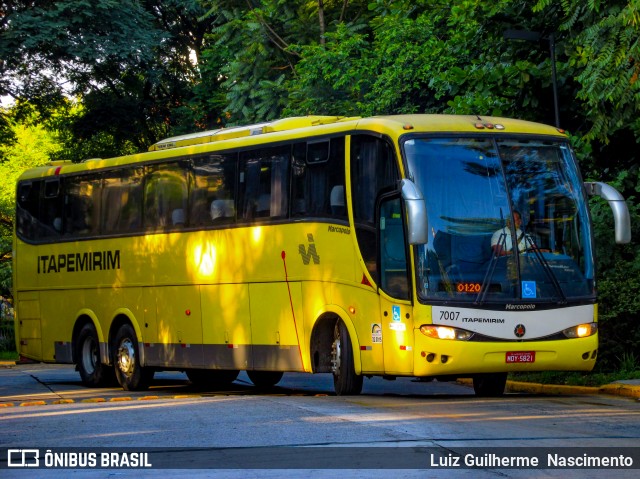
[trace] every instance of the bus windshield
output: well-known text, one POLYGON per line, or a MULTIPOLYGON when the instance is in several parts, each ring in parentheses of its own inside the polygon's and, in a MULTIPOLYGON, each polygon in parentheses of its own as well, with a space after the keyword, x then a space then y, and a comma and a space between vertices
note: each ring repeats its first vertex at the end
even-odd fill
POLYGON ((403 145, 410 176, 423 192, 427 208, 429 235, 428 243, 417 247, 417 278, 418 292, 421 299, 468 302, 477 304, 494 303, 506 304, 516 301, 561 303, 579 299, 583 301, 594 297, 594 272, 590 226, 582 184, 572 151, 566 142, 549 138, 532 139, 482 137, 410 138, 403 145))

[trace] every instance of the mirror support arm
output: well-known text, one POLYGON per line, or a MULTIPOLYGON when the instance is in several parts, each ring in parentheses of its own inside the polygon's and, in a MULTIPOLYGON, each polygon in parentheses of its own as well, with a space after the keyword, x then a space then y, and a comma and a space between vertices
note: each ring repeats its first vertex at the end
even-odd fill
POLYGON ((615 241, 620 244, 629 243, 631 240, 631 232, 630 217, 627 205, 622 195, 614 188, 606 183, 598 182, 585 182, 586 191, 591 196, 600 196, 608 202, 613 213, 615 228, 615 241))

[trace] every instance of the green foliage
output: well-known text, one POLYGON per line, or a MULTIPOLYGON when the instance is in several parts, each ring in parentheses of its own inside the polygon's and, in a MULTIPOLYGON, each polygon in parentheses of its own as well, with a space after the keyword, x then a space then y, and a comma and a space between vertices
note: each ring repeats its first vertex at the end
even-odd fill
POLYGON ((296 66, 297 76, 289 81, 290 100, 285 111, 286 115, 304 114, 353 115, 363 114, 363 95, 369 81, 367 73, 362 70, 370 46, 366 34, 360 33, 362 27, 339 24, 335 32, 328 32, 325 36, 327 42, 326 46, 317 44, 297 47, 301 54, 301 59, 296 66))
POLYGON ((640 289, 640 245, 637 239, 640 234, 640 205, 637 200, 640 189, 637 166, 635 171, 624 171, 619 173, 612 185, 621 191, 634 191, 635 195, 627 196, 626 201, 630 211, 633 242, 627 245, 614 244, 612 215, 608 204, 602 199, 591 199, 590 209, 594 225, 597 264, 598 268, 599 316, 600 350, 598 368, 605 371, 617 368, 624 355, 634 354, 640 350, 640 328, 637 321, 640 316, 640 297, 637 293, 640 289))
MULTIPOLYGON (((566 52, 568 56, 568 66, 574 70, 578 87, 576 98, 582 102, 583 114, 590 127, 586 134, 588 138, 606 142, 610 136, 620 129, 628 128, 631 123, 637 133, 640 125, 637 113, 640 108, 640 83, 638 79, 640 72, 640 0, 619 0, 604 2, 585 2, 581 0, 566 0, 561 3, 562 7, 562 21, 558 29, 567 34, 566 52)), ((553 2, 549 0, 540 0, 534 8, 534 12, 541 12, 550 7, 553 2)))
POLYGON ((0 144, 0 195, 0 297, 11 297, 11 258, 13 231, 15 216, 15 186, 18 178, 25 169, 42 165, 48 162, 61 149, 61 145, 52 133, 46 130, 45 126, 37 122, 37 118, 31 118, 24 122, 19 122, 10 118, 8 113, 9 128, 13 137, 13 142, 0 144))
POLYGON ((627 359, 622 363, 625 366, 614 372, 605 372, 595 371, 587 373, 575 372, 563 372, 551 371, 536 373, 513 373, 509 374, 509 380, 539 383, 544 384, 564 385, 573 386, 598 387, 622 380, 640 379, 640 368, 630 369, 631 364, 627 359))
POLYGON ((202 53, 205 35, 211 28, 214 19, 201 18, 206 13, 197 0, 182 0, 119 2, 112 0, 87 1, 63 0, 55 2, 43 1, 9 4, 5 21, 0 24, 0 72, 5 80, 0 82, 0 94, 27 99, 44 115, 59 108, 65 96, 81 98, 84 109, 81 115, 69 118, 71 131, 76 141, 88 142, 93 147, 88 157, 104 157, 130 150, 132 144, 139 151, 168 134, 172 126, 172 111, 179 110, 181 120, 189 119, 191 131, 202 121, 202 112, 190 104, 194 98, 192 88, 200 79, 197 63, 202 53))
MULTIPOLYGON (((346 24, 365 24, 370 15, 365 1, 324 1, 320 11, 319 2, 271 0, 260 0, 255 2, 232 1, 219 2, 207 1, 209 14, 219 19, 208 38, 210 46, 205 50, 223 58, 219 74, 223 79, 222 86, 226 91, 226 109, 230 122, 243 124, 274 119, 286 114, 297 114, 320 113, 346 106, 346 102, 334 104, 346 95, 340 90, 333 94, 331 85, 325 80, 318 82, 316 73, 331 74, 328 67, 319 65, 314 56, 321 53, 328 61, 331 54, 324 55, 325 44, 339 57, 344 46, 335 44, 334 39, 346 39, 345 33, 337 32, 346 24), (299 62, 303 59, 310 64, 304 72, 298 72, 299 62), (305 78, 306 70, 311 73, 305 78), (305 98, 310 92, 311 98, 305 98)), ((358 52, 352 49, 348 52, 357 56, 358 52)))

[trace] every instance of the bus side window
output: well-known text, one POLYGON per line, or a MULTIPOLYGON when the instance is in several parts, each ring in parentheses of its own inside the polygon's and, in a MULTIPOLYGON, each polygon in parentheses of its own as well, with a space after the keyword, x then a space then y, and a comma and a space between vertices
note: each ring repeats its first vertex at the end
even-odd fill
POLYGON ((379 222, 380 274, 380 287, 391 296, 401 299, 409 299, 409 285, 407 265, 407 256, 406 241, 401 209, 401 199, 396 195, 391 198, 386 198, 380 203, 379 222))
POLYGON ((238 217, 248 221, 258 218, 286 218, 288 211, 289 185, 290 146, 264 148, 242 153, 240 157, 240 167, 238 205, 238 217))
POLYGON ((293 146, 292 217, 334 218, 347 219, 347 212, 344 197, 344 186, 345 182, 344 167, 344 137, 309 142, 305 149, 305 144, 297 144, 293 146))
POLYGON ((102 234, 127 233, 140 231, 142 219, 142 188, 143 168, 129 168, 105 173, 102 191, 102 215, 101 228, 102 234))
POLYGON ((27 240, 34 240, 39 237, 42 226, 39 215, 39 211, 41 191, 43 182, 39 180, 35 181, 23 182, 19 184, 18 189, 16 217, 16 231, 19 236, 27 240))
POLYGON ((188 165, 184 161, 164 164, 148 166, 146 170, 144 193, 144 225, 146 230, 163 230, 181 228, 187 225, 186 215, 188 194, 187 179, 188 165))
POLYGON ((189 214, 191 226, 209 226, 213 224, 226 224, 235 222, 235 207, 237 164, 237 154, 209 154, 205 156, 194 158, 192 167, 193 177, 190 189, 190 196, 189 200, 190 208, 189 214))
POLYGON ((100 221, 101 187, 101 178, 97 175, 83 175, 75 177, 69 177, 65 179, 64 190, 64 202, 65 206, 64 217, 64 235, 82 236, 98 234, 100 221))
POLYGON ((54 179, 46 179, 44 182, 44 190, 41 198, 40 219, 43 227, 41 231, 41 237, 51 238, 56 237, 61 235, 63 226, 63 208, 61 190, 61 182, 59 177, 54 179))

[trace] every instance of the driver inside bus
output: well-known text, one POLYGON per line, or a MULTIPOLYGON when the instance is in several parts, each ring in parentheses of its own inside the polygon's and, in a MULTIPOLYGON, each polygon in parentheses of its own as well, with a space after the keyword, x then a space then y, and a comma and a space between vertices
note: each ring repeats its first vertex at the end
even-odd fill
MULTIPOLYGON (((511 219, 509 218, 504 226, 498 230, 492 235, 491 242, 491 248, 496 256, 504 256, 510 254, 513 248, 512 232, 511 223, 511 219)), ((513 219, 515 223, 515 230, 517 247, 519 252, 523 252, 529 249, 537 249, 531 237, 527 235, 520 229, 522 222, 520 211, 513 211, 513 219)))

